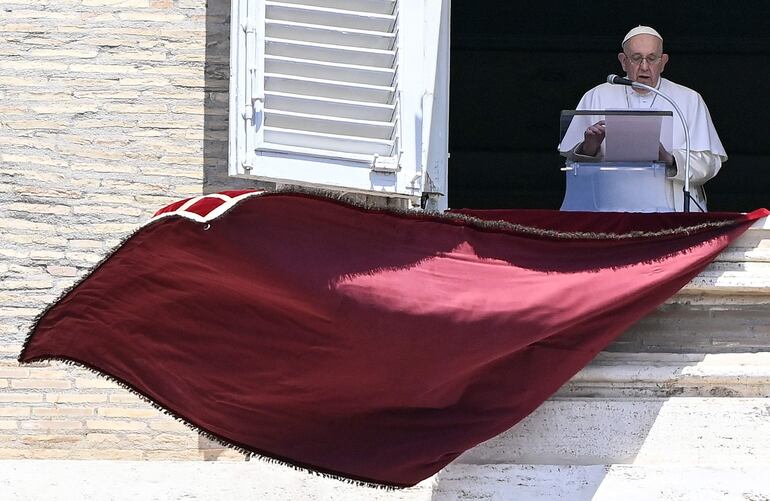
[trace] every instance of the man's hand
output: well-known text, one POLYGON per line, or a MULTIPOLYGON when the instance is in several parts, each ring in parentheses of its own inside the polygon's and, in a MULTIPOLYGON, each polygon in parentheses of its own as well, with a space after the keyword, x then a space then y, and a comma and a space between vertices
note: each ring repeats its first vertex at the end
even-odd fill
POLYGON ((596 156, 600 149, 601 145, 605 138, 605 121, 601 120, 587 128, 584 134, 584 140, 581 146, 578 148, 577 153, 589 156, 596 156))
POLYGON ((673 167, 675 159, 672 154, 667 151, 661 143, 659 143, 659 161, 663 162, 669 167, 673 167))

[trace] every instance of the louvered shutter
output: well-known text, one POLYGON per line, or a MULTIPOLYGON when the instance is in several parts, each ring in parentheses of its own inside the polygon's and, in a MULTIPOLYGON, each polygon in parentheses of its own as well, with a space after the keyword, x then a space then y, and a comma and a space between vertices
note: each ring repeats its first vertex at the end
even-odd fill
POLYGON ((407 0, 233 0, 232 34, 230 139, 230 174, 302 184, 317 185, 398 196, 420 197, 427 179, 424 136, 423 110, 427 88, 424 61, 427 33, 424 27, 426 9, 421 2, 411 3, 407 0))

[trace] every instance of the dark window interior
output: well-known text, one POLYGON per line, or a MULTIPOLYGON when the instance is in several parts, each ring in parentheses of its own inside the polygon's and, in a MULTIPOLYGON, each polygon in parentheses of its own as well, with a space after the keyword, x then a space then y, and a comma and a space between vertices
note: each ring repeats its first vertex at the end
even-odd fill
POLYGON ((559 169, 563 163, 556 150, 561 109, 573 109, 584 92, 613 73, 623 74, 617 59, 620 41, 628 29, 641 23, 658 28, 665 40, 665 50, 671 58, 663 76, 699 91, 704 98, 729 157, 718 176, 706 185, 710 210, 743 211, 770 206, 770 30, 770 2, 716 2, 685 0, 644 4, 620 1, 561 1, 513 2, 506 0, 481 0, 452 3, 449 194, 451 208, 559 208, 563 195, 564 175, 559 169))

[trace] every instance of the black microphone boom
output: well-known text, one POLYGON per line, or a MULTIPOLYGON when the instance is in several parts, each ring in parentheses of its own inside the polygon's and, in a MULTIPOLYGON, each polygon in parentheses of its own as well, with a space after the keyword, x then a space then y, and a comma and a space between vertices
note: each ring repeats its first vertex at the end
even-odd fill
POLYGON ((610 74, 607 78, 607 82, 611 84, 631 86, 635 83, 631 80, 614 74, 610 74))

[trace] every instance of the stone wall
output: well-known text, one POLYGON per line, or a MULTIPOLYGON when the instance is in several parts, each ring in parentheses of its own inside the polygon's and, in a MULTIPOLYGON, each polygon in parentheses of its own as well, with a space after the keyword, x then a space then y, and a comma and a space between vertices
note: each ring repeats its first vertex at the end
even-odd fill
POLYGON ((93 266, 160 207, 174 200, 233 186, 226 177, 229 47, 229 4, 228 0, 61 0, 0 0, 0 458, 122 458, 126 459, 243 458, 239 454, 221 449, 112 383, 85 370, 56 362, 20 367, 16 360, 33 319, 52 301, 83 277, 93 266))

